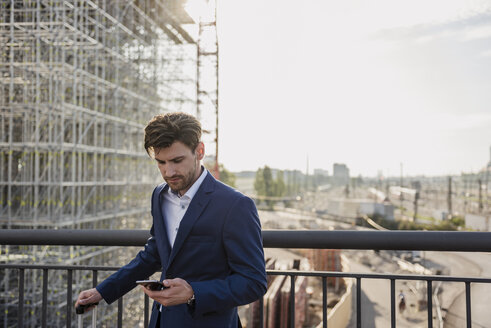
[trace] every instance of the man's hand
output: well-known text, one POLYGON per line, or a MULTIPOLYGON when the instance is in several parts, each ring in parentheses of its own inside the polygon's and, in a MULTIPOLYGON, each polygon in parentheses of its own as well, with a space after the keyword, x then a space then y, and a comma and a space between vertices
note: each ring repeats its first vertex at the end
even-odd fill
POLYGON ((173 279, 168 279, 163 281, 164 285, 169 288, 157 291, 153 291, 141 286, 142 290, 151 298, 164 306, 170 306, 187 303, 194 293, 192 288, 185 280, 178 278, 173 279))
MULTIPOLYGON (((90 304, 97 303, 102 300, 102 297, 95 287, 91 289, 83 291, 79 294, 78 298, 75 304, 76 309, 78 305, 85 305, 90 304)), ((85 312, 92 310, 95 306, 96 305, 93 305, 86 309, 85 308, 85 312)))

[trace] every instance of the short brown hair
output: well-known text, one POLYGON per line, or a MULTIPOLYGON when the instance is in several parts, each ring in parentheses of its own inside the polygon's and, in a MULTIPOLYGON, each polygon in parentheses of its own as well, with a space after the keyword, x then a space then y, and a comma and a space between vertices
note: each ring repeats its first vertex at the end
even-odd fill
POLYGON ((155 149, 170 147, 175 141, 179 141, 186 145, 193 151, 198 145, 201 140, 201 124, 195 117, 189 114, 181 112, 174 112, 158 115, 151 119, 144 130, 144 148, 150 156, 155 156, 155 149))

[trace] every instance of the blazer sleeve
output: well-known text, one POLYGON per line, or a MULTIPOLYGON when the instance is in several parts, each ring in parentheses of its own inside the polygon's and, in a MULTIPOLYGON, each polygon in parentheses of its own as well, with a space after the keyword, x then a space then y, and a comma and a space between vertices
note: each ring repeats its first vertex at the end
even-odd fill
POLYGON ((255 206, 252 200, 245 196, 241 196, 230 209, 225 221, 223 231, 223 241, 231 274, 224 279, 219 279, 196 282, 189 282, 193 289, 195 296, 195 306, 192 315, 199 315, 250 303, 260 298, 266 292, 267 286, 260 220, 255 206))
POLYGON ((146 279, 161 268, 161 264, 154 235, 153 225, 150 231, 151 236, 147 241, 143 250, 141 250, 131 262, 121 268, 106 279, 96 287, 99 292, 105 301, 109 304, 115 301, 135 287, 136 285, 135 281, 146 279))

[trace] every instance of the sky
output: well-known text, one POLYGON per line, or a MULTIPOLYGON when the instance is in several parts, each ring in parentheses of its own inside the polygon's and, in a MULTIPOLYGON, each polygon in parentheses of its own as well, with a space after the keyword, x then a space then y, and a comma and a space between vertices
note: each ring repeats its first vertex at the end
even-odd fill
POLYGON ((406 1, 394 0, 293 1, 289 0, 218 0, 218 33, 220 49, 219 94, 219 160, 230 171, 256 170, 265 165, 280 169, 297 169, 311 173, 316 168, 328 170, 332 174, 333 163, 345 163, 350 169, 351 175, 374 176, 381 172, 384 176, 399 176, 402 166, 404 175, 445 175, 479 171, 490 161, 491 133, 491 1, 423 0, 406 1))

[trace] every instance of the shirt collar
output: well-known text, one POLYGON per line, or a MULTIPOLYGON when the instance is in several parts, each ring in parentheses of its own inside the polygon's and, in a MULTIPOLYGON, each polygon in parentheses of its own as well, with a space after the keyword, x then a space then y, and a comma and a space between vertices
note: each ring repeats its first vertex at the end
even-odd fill
POLYGON ((170 189, 172 188, 168 188, 168 192, 171 196, 175 196, 177 198, 189 198, 189 200, 192 200, 205 178, 208 172, 207 169, 202 166, 201 165, 202 171, 202 172, 200 176, 188 190, 184 195, 179 197, 178 192, 175 192, 170 189))

